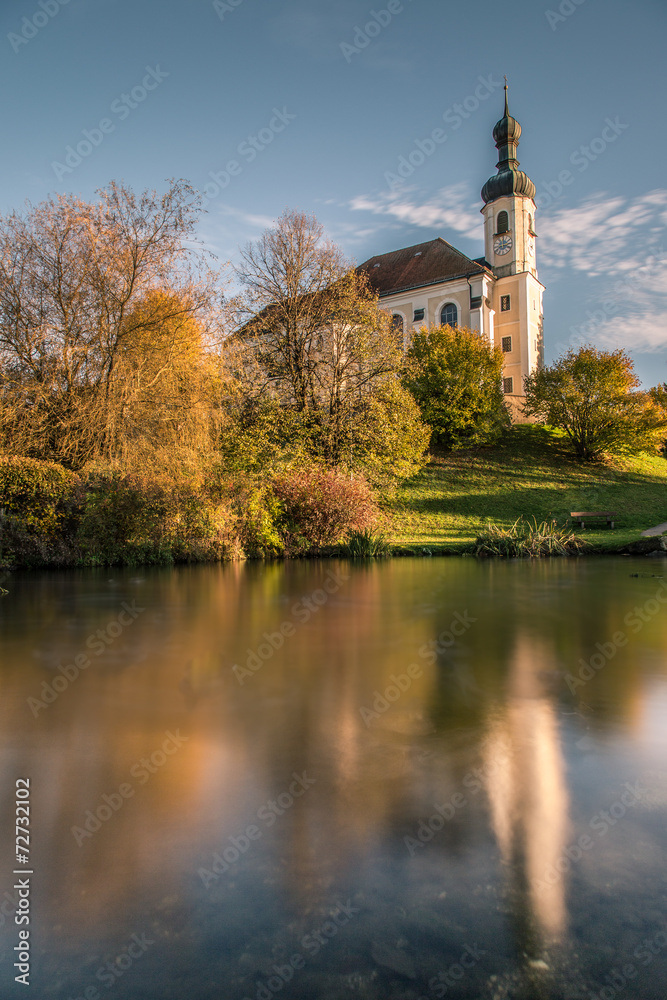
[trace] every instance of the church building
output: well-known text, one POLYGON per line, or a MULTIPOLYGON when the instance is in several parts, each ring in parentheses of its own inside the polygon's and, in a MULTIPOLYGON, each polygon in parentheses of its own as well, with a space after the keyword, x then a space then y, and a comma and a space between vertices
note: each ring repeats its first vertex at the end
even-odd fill
POLYGON ((544 287, 538 279, 536 258, 535 207, 535 185, 519 167, 517 148, 521 134, 521 125, 509 114, 506 84, 504 115, 494 126, 493 135, 498 153, 497 171, 482 188, 485 257, 471 259, 440 237, 414 246, 373 257, 360 266, 379 295, 381 307, 392 313, 397 330, 403 331, 404 345, 408 346, 412 332, 424 326, 465 326, 477 331, 502 350, 504 358, 503 389, 514 418, 520 417, 520 405, 523 398, 523 378, 543 364, 543 325, 542 298, 544 287))

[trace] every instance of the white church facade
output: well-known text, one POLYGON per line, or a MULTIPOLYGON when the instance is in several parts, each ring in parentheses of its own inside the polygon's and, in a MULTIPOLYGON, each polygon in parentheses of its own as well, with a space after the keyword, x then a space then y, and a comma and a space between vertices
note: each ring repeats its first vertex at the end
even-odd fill
POLYGON ((415 329, 438 325, 465 326, 477 331, 504 352, 503 389, 514 417, 520 417, 524 377, 543 364, 543 286, 537 277, 534 184, 520 168, 516 154, 522 127, 509 115, 506 85, 504 115, 495 125, 493 135, 498 153, 497 171, 482 188, 485 257, 472 260, 441 238, 371 258, 361 265, 380 298, 380 306, 394 316, 397 329, 402 329, 406 348, 415 329))

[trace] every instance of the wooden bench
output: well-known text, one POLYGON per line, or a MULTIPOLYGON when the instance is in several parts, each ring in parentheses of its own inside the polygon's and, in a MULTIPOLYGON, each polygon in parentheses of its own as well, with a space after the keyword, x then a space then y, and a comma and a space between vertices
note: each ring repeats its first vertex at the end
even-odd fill
POLYGON ((574 522, 579 522, 582 529, 585 527, 585 521, 596 520, 605 520, 608 525, 613 529, 614 525, 613 517, 615 516, 615 512, 571 512, 570 516, 574 522))

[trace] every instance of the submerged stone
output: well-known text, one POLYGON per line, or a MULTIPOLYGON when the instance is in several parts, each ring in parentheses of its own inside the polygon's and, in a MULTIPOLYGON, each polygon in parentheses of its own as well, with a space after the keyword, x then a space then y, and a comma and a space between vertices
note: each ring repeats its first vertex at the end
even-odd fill
POLYGON ((372 948, 371 953, 373 958, 376 963, 397 973, 411 979, 416 979, 416 971, 412 959, 403 951, 381 942, 374 942, 372 948))

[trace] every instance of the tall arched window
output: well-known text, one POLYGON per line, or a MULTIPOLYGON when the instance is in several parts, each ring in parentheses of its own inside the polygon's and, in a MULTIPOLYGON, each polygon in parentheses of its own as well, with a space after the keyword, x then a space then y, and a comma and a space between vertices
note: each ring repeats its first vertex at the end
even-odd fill
POLYGON ((447 303, 442 308, 440 316, 441 325, 448 325, 452 327, 457 327, 458 315, 456 304, 451 303, 447 303))
POLYGON ((505 233, 509 231, 509 222, 508 213, 505 211, 500 211, 497 217, 497 234, 505 233))
POLYGON ((392 314, 392 327, 395 333, 402 338, 404 333, 404 320, 402 315, 398 314, 392 314))
POLYGON ((533 219, 532 214, 528 213, 528 229, 529 233, 534 233, 533 223, 533 219))

